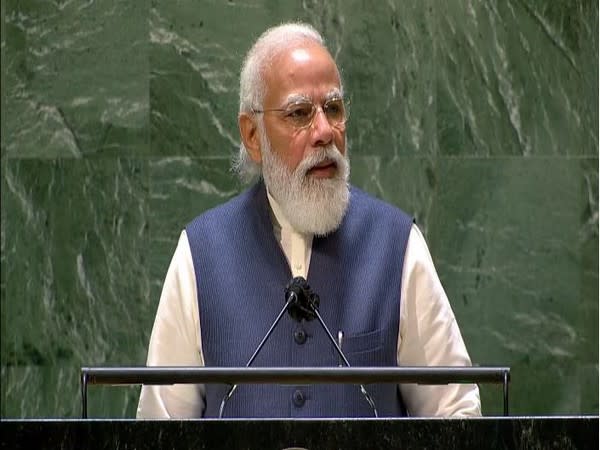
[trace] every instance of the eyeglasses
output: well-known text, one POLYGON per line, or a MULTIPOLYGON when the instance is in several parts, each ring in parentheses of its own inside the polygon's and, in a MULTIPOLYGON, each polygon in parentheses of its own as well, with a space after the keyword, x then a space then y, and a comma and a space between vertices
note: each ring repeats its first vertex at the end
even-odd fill
POLYGON ((311 126, 319 108, 323 111, 327 120, 332 127, 342 128, 348 120, 348 101, 341 98, 333 98, 326 101, 322 106, 318 106, 309 101, 299 101, 291 103, 284 108, 277 108, 260 110, 252 109, 254 114, 273 112, 279 112, 284 120, 292 125, 295 129, 303 129, 311 126))

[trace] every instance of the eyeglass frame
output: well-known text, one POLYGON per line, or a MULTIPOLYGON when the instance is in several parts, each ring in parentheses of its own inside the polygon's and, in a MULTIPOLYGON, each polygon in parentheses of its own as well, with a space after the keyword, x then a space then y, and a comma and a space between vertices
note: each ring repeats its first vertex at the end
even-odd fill
MULTIPOLYGON (((286 120, 297 130, 303 130, 311 127, 319 109, 322 111, 325 116, 327 121, 332 127, 337 128, 343 127, 347 123, 349 116, 349 109, 350 101, 337 93, 336 94, 319 105, 308 98, 304 97, 299 97, 290 101, 285 108, 256 109, 252 107, 250 111, 254 114, 262 114, 270 112, 279 112, 283 113, 288 112, 292 112, 291 110, 294 105, 311 104, 312 106, 312 111, 310 119, 306 125, 300 126, 294 124, 292 119, 286 120), (337 123, 331 123, 326 112, 326 108, 329 103, 340 101, 344 111, 344 120, 337 123)), ((285 120, 289 117, 283 114, 282 118, 285 120)))

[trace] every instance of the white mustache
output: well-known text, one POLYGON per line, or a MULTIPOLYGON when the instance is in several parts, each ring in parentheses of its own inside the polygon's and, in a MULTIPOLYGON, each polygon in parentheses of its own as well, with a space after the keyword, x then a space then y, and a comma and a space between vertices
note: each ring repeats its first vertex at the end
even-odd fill
POLYGON ((310 170, 323 163, 328 161, 335 164, 338 169, 342 167, 347 163, 344 157, 336 147, 334 144, 321 148, 311 153, 300 162, 295 170, 296 174, 301 174, 301 176, 305 176, 310 170))

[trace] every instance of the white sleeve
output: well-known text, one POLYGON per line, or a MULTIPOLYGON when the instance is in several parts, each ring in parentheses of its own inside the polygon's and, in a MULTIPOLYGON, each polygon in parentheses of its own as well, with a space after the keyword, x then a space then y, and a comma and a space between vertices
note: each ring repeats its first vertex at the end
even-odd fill
MULTIPOLYGON (((397 356, 399 366, 471 366, 471 362, 453 312, 435 269, 433 262, 423 236, 417 227, 413 225, 409 238, 406 251, 402 277, 400 317, 400 325, 397 356)), ((428 385, 404 384, 399 387, 410 416, 477 416, 482 415, 478 385, 472 384, 428 385)))
MULTIPOLYGON (((166 276, 150 340, 147 362, 147 366, 204 366, 204 362, 201 344, 196 282, 192 257, 186 233, 183 230, 166 276)), ((197 418, 203 415, 205 392, 204 385, 178 384, 165 386, 143 385, 137 411, 137 418, 197 418)))

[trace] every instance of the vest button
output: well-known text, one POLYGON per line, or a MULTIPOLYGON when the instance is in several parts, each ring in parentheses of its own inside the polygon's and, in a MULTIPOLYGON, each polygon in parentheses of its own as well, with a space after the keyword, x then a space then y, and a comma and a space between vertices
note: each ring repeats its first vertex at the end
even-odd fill
POLYGON ((294 339, 296 343, 301 345, 305 343, 307 339, 307 335, 306 333, 303 329, 299 329, 294 332, 294 339))
POLYGON ((302 391, 298 390, 296 390, 293 394, 292 398, 294 405, 298 407, 302 407, 304 404, 306 399, 302 391))

